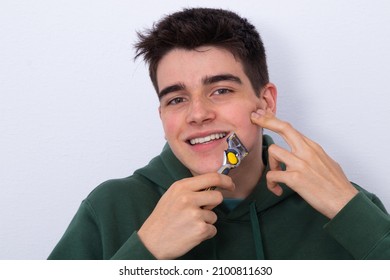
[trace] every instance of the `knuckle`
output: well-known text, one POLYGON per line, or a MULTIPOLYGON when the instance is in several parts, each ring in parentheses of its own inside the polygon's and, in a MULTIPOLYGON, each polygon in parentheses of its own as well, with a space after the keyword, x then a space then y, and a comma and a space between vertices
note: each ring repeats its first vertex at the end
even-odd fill
POLYGON ((268 171, 266 175, 267 182, 268 181, 273 181, 273 176, 274 178, 273 173, 272 171, 268 171))
POLYGON ((177 181, 173 183, 169 188, 170 191, 172 192, 176 190, 177 188, 178 182, 177 181))
POLYGON ((199 224, 197 228, 197 235, 201 237, 208 236, 209 234, 209 227, 210 229, 209 225, 203 222, 199 224))
POLYGON ((217 230, 215 226, 211 226, 211 228, 210 232, 211 232, 209 236, 209 238, 210 238, 214 237, 217 233, 217 230))
POLYGON ((195 208, 193 209, 188 212, 188 216, 193 219, 195 220, 199 220, 201 219, 201 215, 199 211, 197 210, 199 209, 195 209, 195 208))
POLYGON ((180 181, 178 181, 174 182, 170 187, 169 190, 172 192, 177 192, 180 188, 181 190, 180 184, 181 186, 180 181))
POLYGON ((291 123, 286 121, 282 121, 280 125, 280 130, 283 131, 288 131, 292 129, 293 129, 293 127, 291 123))
POLYGON ((314 150, 319 153, 324 153, 324 150, 322 146, 316 142, 312 142, 312 146, 313 150, 314 150))
POLYGON ((205 229, 203 237, 206 239, 212 238, 213 237, 217 234, 217 230, 215 226, 214 225, 206 224, 205 225, 206 229, 205 229))
POLYGON ((343 173, 341 165, 336 161, 332 159, 331 158, 331 162, 335 167, 338 171, 342 171, 343 173))
POLYGON ((275 144, 271 144, 268 148, 268 153, 271 154, 275 154, 277 152, 278 148, 279 147, 275 144))
MULTIPOLYGON (((303 157, 307 162, 314 163, 321 161, 324 157, 325 153, 322 147, 318 144, 315 143, 310 145, 309 149, 305 150, 303 154, 303 157)), ((308 163, 307 166, 303 166, 304 168, 308 168, 310 167, 308 163)))
POLYGON ((183 205, 186 205, 190 203, 191 201, 190 197, 187 195, 182 195, 178 197, 178 202, 183 205))
POLYGON ((292 182, 294 183, 292 184, 296 184, 300 182, 301 182, 302 178, 302 174, 299 172, 293 172, 289 175, 292 177, 290 177, 292 182))
POLYGON ((217 222, 218 218, 218 216, 213 212, 211 212, 211 224, 213 224, 217 222))
MULTIPOLYGON (((296 162, 296 167, 297 169, 302 171, 304 172, 308 170, 310 166, 306 161, 300 160, 296 162)), ((311 157, 310 155, 309 157, 311 157)), ((312 162, 311 160, 310 162, 312 162)))

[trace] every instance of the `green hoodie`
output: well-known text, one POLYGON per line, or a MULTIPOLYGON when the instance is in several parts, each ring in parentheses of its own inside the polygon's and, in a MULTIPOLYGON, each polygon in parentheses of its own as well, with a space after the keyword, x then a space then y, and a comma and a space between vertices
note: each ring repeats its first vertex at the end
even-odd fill
MULTIPOLYGON (((359 192, 331 221, 315 210, 296 193, 284 186, 284 191, 281 197, 276 196, 266 188, 265 171, 261 179, 252 193, 230 212, 224 203, 214 209, 218 217, 216 224, 217 234, 214 238, 203 242, 184 255, 179 259, 390 259, 390 218, 379 199, 374 195, 355 185, 359 192)), ((188 169, 179 162, 167 144, 161 154, 153 159, 146 167, 138 170, 130 177, 107 181, 96 188, 83 202, 62 238, 50 255, 48 259, 154 259, 153 255, 147 250, 137 235, 137 231, 151 213, 164 192, 177 180, 192 176, 188 169)), ((267 147, 273 142, 270 137, 264 135, 264 158, 267 163, 267 147)))

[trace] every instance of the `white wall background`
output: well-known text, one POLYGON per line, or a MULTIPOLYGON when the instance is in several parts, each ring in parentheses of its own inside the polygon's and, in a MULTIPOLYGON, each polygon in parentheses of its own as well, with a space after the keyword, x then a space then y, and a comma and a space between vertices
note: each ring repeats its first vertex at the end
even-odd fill
POLYGON ((83 198, 96 186, 107 179, 128 176, 161 151, 164 141, 157 110, 158 102, 148 77, 146 68, 141 60, 133 62, 135 31, 148 27, 163 15, 183 7, 200 6, 229 8, 250 19, 260 30, 267 49, 271 79, 279 88, 278 117, 288 120, 304 133, 320 143, 343 167, 349 178, 380 196, 386 206, 390 209, 389 149, 390 89, 390 2, 385 0, 325 1, 296 0, 262 1, 192 1, 58 0, 54 1, 42 0, 29 1, 1 0, 0 5, 0 259, 45 259, 62 235, 83 198))

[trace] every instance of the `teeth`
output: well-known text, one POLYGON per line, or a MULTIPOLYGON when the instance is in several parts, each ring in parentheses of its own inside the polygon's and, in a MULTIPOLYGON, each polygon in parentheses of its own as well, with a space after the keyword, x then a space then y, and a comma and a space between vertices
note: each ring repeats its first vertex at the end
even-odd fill
POLYGON ((204 137, 196 138, 192 139, 189 141, 192 145, 205 143, 213 140, 222 138, 226 136, 226 133, 215 133, 217 134, 212 134, 208 136, 204 137))

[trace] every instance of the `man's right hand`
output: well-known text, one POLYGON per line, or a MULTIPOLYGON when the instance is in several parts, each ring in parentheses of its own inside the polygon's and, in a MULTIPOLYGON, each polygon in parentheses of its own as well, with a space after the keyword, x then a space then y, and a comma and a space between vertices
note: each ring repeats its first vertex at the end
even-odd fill
POLYGON ((217 231, 213 224, 217 221, 217 215, 211 210, 223 201, 223 196, 219 190, 202 191, 209 187, 216 186, 222 189, 233 191, 235 186, 231 178, 227 176, 216 173, 209 173, 193 177, 184 179, 174 183, 161 198, 154 210, 142 226, 138 232, 139 237, 149 251, 158 259, 174 259, 183 255, 202 242, 215 236, 217 231))

